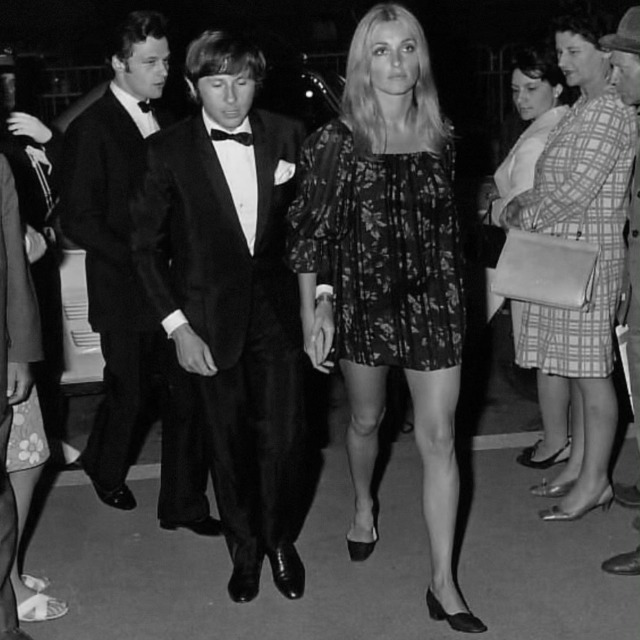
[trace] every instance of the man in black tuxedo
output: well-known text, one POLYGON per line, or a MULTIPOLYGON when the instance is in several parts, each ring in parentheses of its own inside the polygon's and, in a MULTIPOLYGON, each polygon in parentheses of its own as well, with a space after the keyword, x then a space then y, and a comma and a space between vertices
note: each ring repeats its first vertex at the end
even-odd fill
MULTIPOLYGON (((139 184, 144 168, 145 138, 166 125, 166 118, 154 102, 162 96, 168 74, 169 52, 164 16, 153 11, 138 11, 129 15, 115 33, 110 59, 114 77, 105 94, 69 125, 64 142, 61 205, 61 222, 64 233, 85 250, 90 324, 100 335, 105 364, 104 376, 105 396, 81 460, 101 500, 113 508, 128 510, 136 506, 135 498, 125 483, 138 422, 164 364, 160 355, 169 353, 166 339, 136 279, 130 252, 130 232, 129 197, 139 184)), ((220 523, 209 516, 209 507, 205 494, 207 471, 197 443, 182 437, 181 432, 189 429, 193 416, 187 412, 181 415, 164 415, 161 491, 158 510, 162 527, 172 529, 182 526, 204 535, 219 535, 220 523)))
POLYGON ((304 431, 301 336, 295 276, 285 266, 285 213, 294 193, 295 162, 304 133, 302 125, 286 118, 252 108, 255 91, 265 73, 263 53, 245 39, 221 31, 205 32, 189 46, 186 59, 187 79, 193 98, 203 106, 201 111, 189 119, 149 139, 148 167, 140 194, 132 201, 134 259, 146 293, 176 350, 172 384, 196 393, 217 501, 233 563, 233 571, 228 587, 232 600, 245 603, 257 597, 263 556, 270 558, 276 587, 290 600, 304 595, 305 570, 293 544, 304 431))

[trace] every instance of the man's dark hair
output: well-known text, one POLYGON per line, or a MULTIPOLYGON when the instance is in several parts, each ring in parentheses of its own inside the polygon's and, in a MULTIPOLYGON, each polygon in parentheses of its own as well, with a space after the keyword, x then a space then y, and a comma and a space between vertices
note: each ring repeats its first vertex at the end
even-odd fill
POLYGON ((226 31, 206 31, 190 43, 187 49, 185 64, 185 75, 195 86, 200 78, 213 75, 235 75, 247 70, 250 78, 259 85, 264 79, 266 68, 265 58, 260 49, 246 38, 226 31))
POLYGON ((114 55, 124 62, 133 54, 133 45, 140 42, 144 42, 149 36, 158 39, 167 37, 167 20, 160 12, 143 10, 130 13, 118 26, 114 32, 107 54, 109 61, 114 55))

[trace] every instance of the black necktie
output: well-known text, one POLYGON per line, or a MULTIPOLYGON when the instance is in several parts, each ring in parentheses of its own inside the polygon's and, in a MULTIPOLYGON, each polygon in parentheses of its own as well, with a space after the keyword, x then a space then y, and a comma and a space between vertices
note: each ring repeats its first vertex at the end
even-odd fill
POLYGON ((218 141, 231 140, 239 143, 245 146, 251 146, 253 143, 253 137, 251 133, 247 132, 240 132, 235 134, 231 134, 218 129, 211 129, 210 136, 213 141, 218 141))
POLYGON ((152 113, 154 112, 154 108, 153 106, 150 102, 140 101, 138 105, 142 112, 146 114, 147 113, 151 112, 152 113))

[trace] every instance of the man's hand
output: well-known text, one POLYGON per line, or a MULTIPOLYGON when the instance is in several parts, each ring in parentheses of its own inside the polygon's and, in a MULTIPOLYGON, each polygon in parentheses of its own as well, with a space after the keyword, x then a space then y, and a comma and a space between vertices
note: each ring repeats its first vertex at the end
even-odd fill
POLYGON ((501 213, 499 220, 500 226, 505 229, 514 228, 521 228, 521 222, 520 217, 521 207, 515 198, 508 203, 501 213))
POLYGON ((20 112, 12 112, 7 121, 8 130, 13 134, 20 136, 25 136, 29 137, 39 144, 46 144, 52 139, 52 133, 50 129, 36 117, 26 113, 20 112))
POLYGON ((324 373, 330 373, 335 363, 326 361, 333 343, 335 332, 332 303, 325 299, 317 304, 313 313, 304 313, 302 317, 304 344, 304 348, 314 368, 324 373))
POLYGON ((215 375, 218 371, 208 345, 195 333, 189 324, 183 324, 174 330, 171 334, 171 339, 175 342, 178 361, 182 368, 188 372, 210 377, 215 375))
POLYGON ((30 367, 28 363, 20 362, 8 362, 7 367, 7 390, 6 390, 8 405, 15 405, 27 399, 33 383, 30 367))

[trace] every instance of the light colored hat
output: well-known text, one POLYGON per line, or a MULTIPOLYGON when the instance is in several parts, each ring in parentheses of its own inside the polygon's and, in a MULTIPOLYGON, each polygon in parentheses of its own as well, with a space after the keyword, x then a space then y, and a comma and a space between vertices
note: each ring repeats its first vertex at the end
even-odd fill
POLYGON ((613 49, 638 54, 640 55, 640 6, 634 6, 627 11, 620 22, 616 33, 603 36, 599 42, 602 47, 609 50, 613 49))

